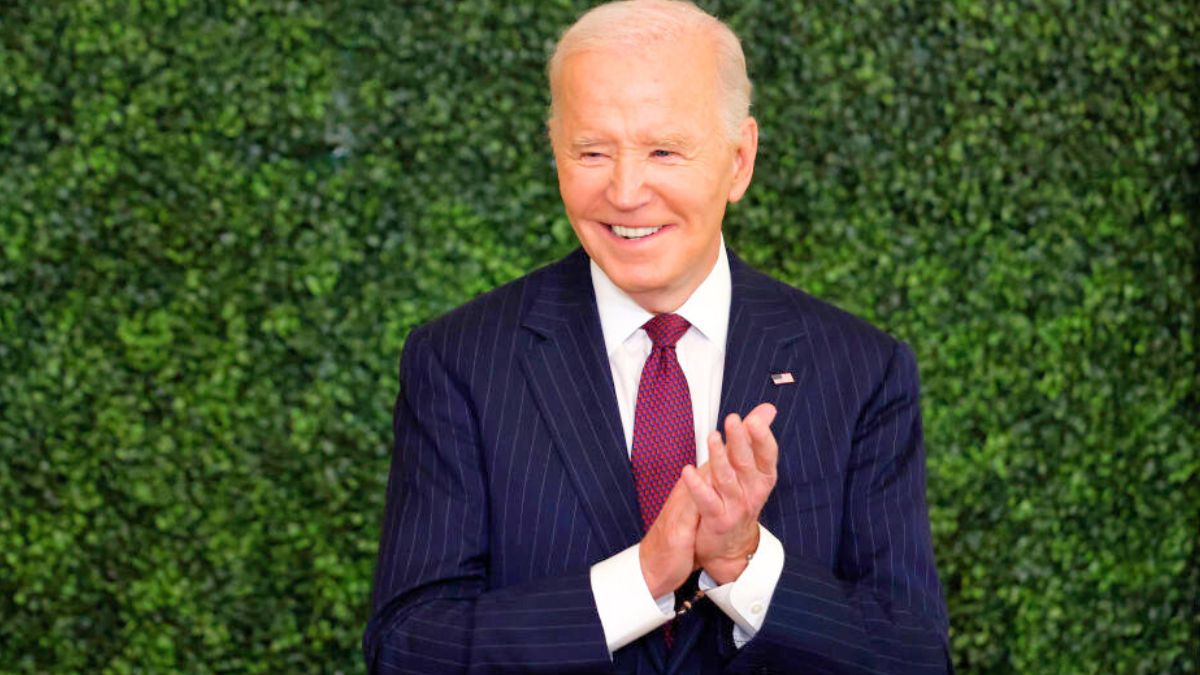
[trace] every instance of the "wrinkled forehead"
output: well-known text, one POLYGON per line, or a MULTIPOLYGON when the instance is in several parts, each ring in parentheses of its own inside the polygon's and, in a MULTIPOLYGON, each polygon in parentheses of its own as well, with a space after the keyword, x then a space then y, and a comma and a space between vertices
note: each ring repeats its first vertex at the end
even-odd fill
POLYGON ((696 138, 716 133, 720 120, 715 69, 711 55, 684 47, 677 49, 666 47, 627 53, 608 51, 590 51, 573 54, 564 61, 555 95, 555 125, 569 137, 618 136, 631 140, 644 138, 680 135, 696 138))

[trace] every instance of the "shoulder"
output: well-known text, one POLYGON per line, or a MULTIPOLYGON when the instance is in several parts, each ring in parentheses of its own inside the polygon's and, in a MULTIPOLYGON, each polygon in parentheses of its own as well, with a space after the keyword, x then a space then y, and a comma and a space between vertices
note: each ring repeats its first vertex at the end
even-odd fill
POLYGON ((851 340, 884 350, 889 353, 903 346, 900 340, 866 320, 828 301, 821 299, 752 267, 741 259, 731 256, 731 270, 733 274, 735 289, 735 299, 739 296, 750 298, 749 302, 766 302, 785 309, 791 317, 799 321, 808 340, 837 341, 851 340), (743 289, 754 289, 750 293, 743 289), (739 285, 744 291, 739 293, 739 285))
POLYGON ((578 250, 561 259, 550 263, 481 295, 413 329, 406 341, 405 352, 420 345, 429 345, 439 354, 448 354, 469 349, 476 353, 492 344, 511 343, 519 335, 522 322, 532 302, 548 288, 555 288, 563 284, 563 280, 579 276, 578 268, 586 269, 586 255, 581 266, 579 258, 583 253, 578 250))
POLYGON ((830 389, 851 396, 861 405, 871 393, 879 390, 885 382, 898 382, 915 391, 919 385, 918 370, 913 350, 901 340, 860 317, 829 302, 751 268, 746 263, 731 256, 731 269, 734 285, 734 302, 740 301, 753 312, 758 312, 760 325, 787 324, 786 334, 798 336, 796 344, 815 376, 830 389))

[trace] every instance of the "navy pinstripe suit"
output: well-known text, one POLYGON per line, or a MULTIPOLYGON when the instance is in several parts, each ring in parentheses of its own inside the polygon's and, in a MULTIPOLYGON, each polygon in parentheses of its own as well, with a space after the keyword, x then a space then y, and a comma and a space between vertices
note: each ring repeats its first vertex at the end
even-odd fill
POLYGON ((379 673, 496 672, 780 673, 831 672, 932 673, 948 671, 947 619, 933 558, 925 498, 924 457, 915 362, 909 348, 864 322, 756 272, 731 254, 732 300, 720 418, 769 400, 779 409, 773 428, 780 444, 779 479, 760 520, 783 544, 787 560, 759 634, 738 651, 731 642, 731 621, 707 600, 686 616, 668 653, 657 631, 609 656, 589 581, 589 566, 641 540, 642 528, 585 253, 579 250, 566 258, 475 300, 410 334, 404 351, 394 427, 395 441, 370 624, 363 641, 368 667, 379 673), (796 384, 773 385, 771 373, 792 372, 796 384))

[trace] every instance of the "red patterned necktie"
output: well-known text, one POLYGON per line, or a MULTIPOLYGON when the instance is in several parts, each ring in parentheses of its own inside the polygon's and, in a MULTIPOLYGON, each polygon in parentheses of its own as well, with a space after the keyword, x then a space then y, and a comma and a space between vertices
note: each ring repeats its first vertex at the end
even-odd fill
MULTIPOLYGON (((678 480, 685 465, 695 463, 696 440, 689 387, 676 355, 675 344, 690 326, 689 322, 675 314, 659 314, 643 326, 653 344, 652 350, 643 367, 636 402, 631 459, 633 474, 644 530, 648 530, 658 516, 670 492, 678 480)), ((673 644, 674 631, 672 622, 664 626, 664 638, 669 649, 673 644)))
POLYGON ((655 520, 685 465, 695 463, 696 442, 690 394, 686 380, 677 358, 675 344, 691 325, 685 319, 673 314, 659 314, 643 326, 654 346, 643 367, 637 396, 631 456, 634 479, 644 530, 648 530, 655 520))

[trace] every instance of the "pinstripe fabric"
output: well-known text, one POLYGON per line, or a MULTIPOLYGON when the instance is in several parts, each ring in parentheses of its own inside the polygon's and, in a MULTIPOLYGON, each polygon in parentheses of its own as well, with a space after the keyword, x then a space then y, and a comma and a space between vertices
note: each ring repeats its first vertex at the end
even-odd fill
POLYGON ((774 428, 780 441, 780 479, 761 520, 783 543, 788 558, 762 629, 741 651, 732 648, 729 620, 708 602, 684 617, 669 655, 656 632, 617 652, 610 661, 588 582, 589 566, 639 541, 642 528, 584 253, 577 251, 566 259, 492 292, 413 332, 405 347, 394 424, 395 442, 370 622, 363 641, 369 670, 384 673, 500 672, 862 672, 943 673, 947 667, 945 610, 933 560, 924 495, 924 461, 915 363, 907 347, 853 317, 761 275, 731 255, 733 298, 721 409, 743 413, 764 400, 780 409, 774 428), (775 386, 770 373, 793 372, 796 384, 775 386))

